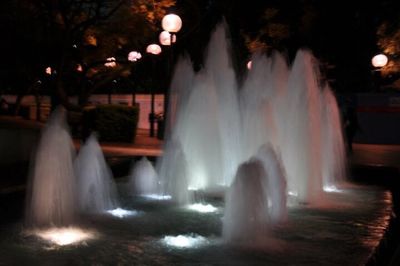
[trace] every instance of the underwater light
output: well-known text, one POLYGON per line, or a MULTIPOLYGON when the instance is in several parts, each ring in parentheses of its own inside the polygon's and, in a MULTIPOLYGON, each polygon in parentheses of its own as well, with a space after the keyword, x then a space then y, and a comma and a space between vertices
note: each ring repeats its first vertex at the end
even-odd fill
POLYGON ((156 200, 170 200, 172 197, 169 195, 152 194, 151 194, 144 194, 146 195, 141 195, 144 197, 156 200))
POLYGON ((121 218, 123 218, 129 216, 137 215, 138 213, 137 211, 127 210, 121 208, 117 208, 115 209, 106 211, 109 213, 114 216, 121 218))
POLYGON ((323 189, 325 192, 334 192, 339 193, 343 191, 339 189, 335 186, 331 185, 329 186, 324 186, 323 189))
POLYGON ((179 235, 177 236, 165 236, 162 241, 167 245, 179 248, 181 248, 198 247, 208 242, 206 238, 198 235, 179 235))
POLYGON ((51 229, 35 231, 33 233, 41 238, 61 246, 73 244, 75 243, 94 238, 95 234, 93 232, 87 231, 77 228, 49 228, 51 229))
POLYGON ((216 212, 218 209, 212 205, 210 204, 205 205, 200 203, 196 203, 196 204, 189 205, 188 207, 190 210, 197 211, 203 213, 207 213, 216 212))
POLYGON ((298 193, 297 192, 289 191, 288 190, 288 195, 296 197, 298 196, 298 193))

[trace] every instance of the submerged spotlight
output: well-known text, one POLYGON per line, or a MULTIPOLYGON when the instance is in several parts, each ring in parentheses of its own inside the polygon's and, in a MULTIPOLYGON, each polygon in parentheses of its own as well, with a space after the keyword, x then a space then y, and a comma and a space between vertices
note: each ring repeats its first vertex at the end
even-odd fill
POLYGON ((144 197, 155 200, 169 200, 173 198, 169 195, 153 194, 143 194, 145 195, 141 195, 144 197))
POLYGON ((43 239, 49 241, 53 243, 61 246, 68 245, 84 241, 85 240, 91 239, 95 237, 95 235, 93 232, 71 227, 72 228, 50 228, 50 229, 34 231, 33 234, 38 236, 43 239))
POLYGON ((206 238, 198 235, 179 235, 177 236, 165 236, 162 241, 167 245, 179 248, 183 248, 198 247, 207 243, 208 241, 206 238))
POLYGON ((106 211, 109 213, 114 216, 119 218, 123 218, 129 216, 137 215, 139 213, 136 211, 126 210, 121 208, 117 208, 115 209, 106 211))
POLYGON ((206 204, 197 203, 195 204, 190 205, 187 207, 191 210, 196 211, 203 213, 208 213, 215 212, 219 209, 210 204, 204 205, 206 204))
POLYGON ((339 189, 335 186, 333 185, 332 185, 328 186, 324 186, 323 189, 325 192, 334 192, 339 193, 343 191, 339 189))

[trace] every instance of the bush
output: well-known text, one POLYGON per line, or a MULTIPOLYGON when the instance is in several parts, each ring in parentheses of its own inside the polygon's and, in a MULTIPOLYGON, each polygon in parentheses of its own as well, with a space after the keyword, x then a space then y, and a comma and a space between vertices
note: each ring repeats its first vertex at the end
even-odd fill
POLYGON ((130 142, 134 142, 137 126, 139 114, 139 106, 133 106, 135 107, 120 105, 99 105, 95 107, 89 107, 84 110, 84 119, 85 137, 90 134, 90 131, 96 131, 100 141, 130 142))

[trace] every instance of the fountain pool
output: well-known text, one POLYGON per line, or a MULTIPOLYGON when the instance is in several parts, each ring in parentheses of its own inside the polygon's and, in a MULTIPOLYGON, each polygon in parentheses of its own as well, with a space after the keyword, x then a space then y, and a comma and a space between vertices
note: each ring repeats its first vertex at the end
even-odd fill
MULTIPOLYGON (((137 211, 132 215, 123 218, 106 213, 82 216, 79 224, 75 225, 87 238, 71 244, 61 245, 44 239, 36 232, 25 230, 21 222, 10 224, 2 224, 0 231, 0 264, 5 265, 233 265, 363 265, 380 240, 387 226, 391 210, 391 197, 389 193, 377 188, 353 186, 340 193, 329 193, 328 197, 332 203, 329 207, 319 208, 312 208, 308 206, 298 206, 288 207, 288 222, 285 227, 274 228, 269 234, 269 241, 263 248, 257 249, 228 244, 222 239, 222 219, 224 211, 224 202, 220 199, 205 197, 203 204, 210 204, 217 208, 215 212, 204 213, 193 210, 184 206, 180 207, 168 200, 163 201, 139 197, 120 197, 121 208, 137 211)), ((118 182, 118 187, 121 191, 127 183, 118 182)))

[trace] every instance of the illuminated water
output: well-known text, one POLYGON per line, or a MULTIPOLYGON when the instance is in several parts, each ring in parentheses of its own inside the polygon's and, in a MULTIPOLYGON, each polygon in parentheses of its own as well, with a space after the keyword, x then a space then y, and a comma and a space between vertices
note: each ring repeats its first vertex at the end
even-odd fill
MULTIPOLYGON (((295 201, 300 204, 321 204, 321 200, 324 196, 323 188, 329 186, 339 186, 344 179, 346 161, 340 118, 335 97, 328 86, 323 84, 318 69, 317 59, 308 50, 299 50, 293 61, 288 63, 282 55, 275 53, 270 57, 262 54, 253 54, 252 66, 242 84, 238 85, 237 78, 232 66, 231 59, 230 44, 226 35, 225 24, 220 24, 212 35, 206 54, 204 67, 195 74, 188 58, 184 58, 178 63, 172 83, 171 102, 168 132, 162 160, 158 161, 158 171, 161 181, 166 180, 163 184, 172 184, 170 171, 185 172, 184 179, 188 186, 177 189, 183 194, 188 189, 208 189, 218 186, 231 186, 239 165, 256 155, 259 149, 264 145, 271 145, 281 161, 287 192, 296 195, 295 201), (184 162, 185 170, 179 169, 183 165, 164 157, 175 157, 177 152, 184 162)), ((277 204, 285 210, 286 194, 280 196, 283 204, 277 204)), ((174 182, 180 186, 183 182, 174 182)))
POLYGON ((117 193, 113 176, 106 162, 102 151, 96 136, 92 134, 81 147, 74 163, 77 181, 78 193, 78 203, 80 207, 80 211, 84 213, 90 212, 97 213, 113 209, 118 206, 117 197, 117 193))
POLYGON ((328 193, 327 198, 331 205, 319 208, 297 205, 288 209, 288 223, 282 228, 277 227, 270 230, 268 244, 255 249, 234 245, 227 245, 222 239, 222 220, 225 210, 223 200, 205 197, 205 203, 219 208, 216 212, 203 213, 184 207, 178 207, 170 201, 151 200, 139 197, 121 198, 122 207, 126 210, 136 210, 137 214, 121 218, 107 213, 87 216, 71 231, 37 231, 38 236, 29 230, 25 231, 22 222, 2 224, 0 228, 0 265, 7 265, 280 265, 363 265, 381 238, 387 226, 391 208, 391 197, 389 193, 377 188, 369 187, 353 187, 341 193, 328 193), (50 237, 60 244, 53 243, 40 237, 50 237), (74 239, 79 241, 68 245, 74 239))
POLYGON ((160 192, 158 176, 151 162, 145 157, 135 163, 132 167, 131 172, 129 178, 129 185, 128 183, 130 193, 134 195, 134 194, 139 195, 144 195, 155 194, 160 192))
POLYGON ((75 157, 75 152, 69 130, 65 120, 65 110, 60 107, 54 111, 43 131, 40 140, 35 156, 32 162, 30 174, 30 180, 27 188, 28 192, 26 200, 26 224, 33 227, 40 226, 58 225, 61 226, 69 225, 77 221, 78 208, 78 199, 77 184, 73 166, 73 161, 75 157))

